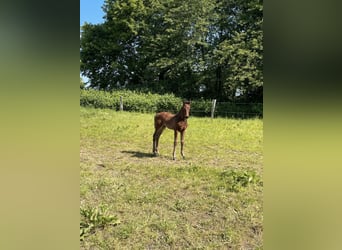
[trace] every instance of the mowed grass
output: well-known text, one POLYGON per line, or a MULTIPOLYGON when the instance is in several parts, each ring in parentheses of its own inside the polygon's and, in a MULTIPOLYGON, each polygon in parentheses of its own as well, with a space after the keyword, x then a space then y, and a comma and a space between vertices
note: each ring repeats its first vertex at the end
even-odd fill
POLYGON ((80 197, 82 209, 106 208, 106 214, 115 217, 117 223, 104 223, 100 226, 93 225, 93 229, 82 236, 81 249, 262 249, 263 219, 262 197, 263 187, 262 177, 263 163, 263 121, 259 119, 241 120, 219 118, 215 119, 190 117, 188 121, 189 125, 185 138, 185 160, 180 157, 180 145, 177 146, 177 159, 172 161, 173 131, 165 130, 160 139, 160 156, 156 157, 152 156, 153 114, 132 113, 86 108, 80 109, 80 197))

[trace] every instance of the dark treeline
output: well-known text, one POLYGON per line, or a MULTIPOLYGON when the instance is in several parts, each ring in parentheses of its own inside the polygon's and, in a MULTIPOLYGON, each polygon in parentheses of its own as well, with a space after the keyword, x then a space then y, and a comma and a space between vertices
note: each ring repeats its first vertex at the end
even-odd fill
POLYGON ((127 0, 105 0, 103 7, 105 14, 105 23, 95 25, 86 23, 81 28, 81 73, 90 79, 90 88, 108 90, 120 88, 146 90, 162 94, 171 92, 178 96, 195 99, 200 98, 210 99, 215 98, 220 101, 251 102, 263 102, 263 35, 262 31, 263 13, 263 0, 127 0))

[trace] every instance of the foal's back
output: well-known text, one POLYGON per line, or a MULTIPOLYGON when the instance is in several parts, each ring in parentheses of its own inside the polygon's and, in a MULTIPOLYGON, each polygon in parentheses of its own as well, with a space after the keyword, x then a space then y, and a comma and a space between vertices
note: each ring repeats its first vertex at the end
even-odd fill
POLYGON ((156 114, 154 120, 155 118, 155 128, 157 128, 161 126, 167 126, 167 123, 176 115, 168 112, 161 112, 156 114))

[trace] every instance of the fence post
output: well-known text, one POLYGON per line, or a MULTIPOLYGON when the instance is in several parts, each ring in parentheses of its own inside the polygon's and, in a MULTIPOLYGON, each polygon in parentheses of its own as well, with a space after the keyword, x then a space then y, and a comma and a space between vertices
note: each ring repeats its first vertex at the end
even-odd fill
POLYGON ((120 96, 120 111, 123 111, 123 98, 124 97, 120 96))
POLYGON ((213 99, 212 101, 211 116, 212 120, 214 118, 214 114, 216 105, 216 99, 213 99))

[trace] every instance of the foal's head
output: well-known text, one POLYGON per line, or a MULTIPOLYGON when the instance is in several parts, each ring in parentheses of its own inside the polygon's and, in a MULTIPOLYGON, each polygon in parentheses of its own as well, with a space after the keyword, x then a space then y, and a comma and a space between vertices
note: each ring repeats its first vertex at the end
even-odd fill
POLYGON ((191 102, 189 101, 183 101, 182 112, 182 116, 187 119, 189 117, 190 113, 190 106, 191 102))

